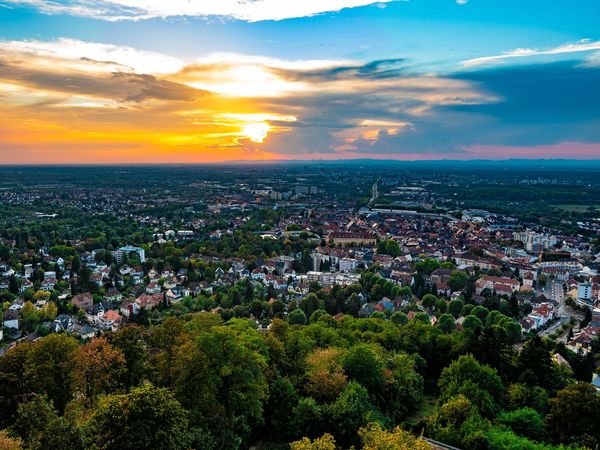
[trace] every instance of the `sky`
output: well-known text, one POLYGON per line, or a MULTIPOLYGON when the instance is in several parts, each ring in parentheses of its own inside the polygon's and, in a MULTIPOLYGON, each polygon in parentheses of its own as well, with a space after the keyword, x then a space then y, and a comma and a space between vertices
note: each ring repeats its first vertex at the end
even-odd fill
POLYGON ((163 163, 374 158, 408 160, 549 158, 600 159, 600 2, 596 0, 382 0, 143 0, 0 0, 0 164, 163 163))

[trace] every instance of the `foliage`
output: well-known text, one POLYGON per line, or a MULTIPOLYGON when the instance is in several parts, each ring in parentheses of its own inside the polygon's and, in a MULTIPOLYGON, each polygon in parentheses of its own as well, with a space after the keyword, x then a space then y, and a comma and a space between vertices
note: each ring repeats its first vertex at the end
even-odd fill
POLYGON ((549 410, 546 420, 548 432, 557 443, 574 444, 583 444, 593 448, 600 444, 600 430, 598 426, 600 418, 600 398, 592 385, 580 382, 566 387, 557 393, 557 397, 549 400, 549 410))
POLYGON ((493 417, 498 411, 502 402, 504 390, 501 379, 493 368, 480 364, 472 355, 463 355, 443 370, 438 383, 440 391, 440 399, 443 401, 448 400, 458 395, 464 395, 472 404, 476 406, 481 414, 487 417, 493 417))
POLYGON ((288 316, 288 322, 292 325, 304 325, 306 322, 306 315, 302 309, 294 309, 288 316))
POLYGON ((99 449, 110 449, 117 448, 121 449, 158 448, 168 450, 187 449, 190 442, 191 436, 188 430, 188 422, 185 411, 170 392, 166 389, 148 386, 134 388, 129 394, 112 395, 102 399, 96 412, 92 418, 89 425, 95 443, 99 449))
POLYGON ((378 424, 372 422, 358 431, 363 445, 362 450, 431 450, 433 447, 427 442, 417 438, 398 427, 395 428, 391 431, 386 431, 378 424))
POLYGON ((533 409, 528 407, 500 414, 497 419, 497 423, 508 427, 515 433, 533 440, 542 441, 545 436, 545 430, 543 416, 533 409))
POLYGON ((336 450, 336 446, 334 437, 330 434, 326 434, 321 437, 317 438, 312 441, 308 438, 304 438, 300 441, 291 442, 290 446, 291 450, 336 450))

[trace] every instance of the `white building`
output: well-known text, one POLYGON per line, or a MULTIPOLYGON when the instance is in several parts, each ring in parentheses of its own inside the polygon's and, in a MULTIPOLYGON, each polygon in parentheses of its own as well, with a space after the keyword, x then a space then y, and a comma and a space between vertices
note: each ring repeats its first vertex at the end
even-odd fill
POLYGON ((139 257, 141 263, 145 262, 145 251, 143 248, 130 246, 120 247, 115 253, 115 256, 119 264, 123 262, 125 256, 128 256, 135 252, 139 257))
POLYGON ((557 243, 557 239, 553 236, 549 236, 544 234, 537 233, 531 230, 526 230, 524 231, 520 231, 514 232, 513 236, 514 240, 522 242, 525 246, 526 250, 530 252, 537 253, 541 251, 553 247, 557 243))
POLYGON ((339 267, 341 272, 348 273, 354 272, 355 271, 357 266, 357 262, 355 259, 351 258, 341 258, 339 262, 339 267))

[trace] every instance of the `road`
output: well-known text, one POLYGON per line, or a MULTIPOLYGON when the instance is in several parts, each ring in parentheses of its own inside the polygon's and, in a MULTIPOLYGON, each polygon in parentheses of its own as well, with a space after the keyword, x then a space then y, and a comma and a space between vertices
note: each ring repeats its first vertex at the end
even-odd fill
POLYGON ((369 201, 368 206, 370 207, 375 200, 379 197, 378 184, 381 179, 381 177, 380 176, 372 186, 372 195, 369 201))
MULTIPOLYGON (((538 288, 538 292, 542 293, 550 300, 557 304, 557 316, 560 320, 544 331, 540 332, 540 336, 547 336, 558 329, 565 323, 569 323, 571 317, 575 317, 579 321, 583 319, 583 315, 580 313, 566 306, 565 301, 564 286, 562 282, 553 280, 549 280, 544 287, 540 286, 538 288)), ((566 340, 566 333, 558 340, 566 340)))

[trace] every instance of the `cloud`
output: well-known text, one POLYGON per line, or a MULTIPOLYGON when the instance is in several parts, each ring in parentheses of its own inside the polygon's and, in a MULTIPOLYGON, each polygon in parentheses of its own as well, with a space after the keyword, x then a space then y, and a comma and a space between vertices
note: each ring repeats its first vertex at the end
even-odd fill
POLYGON ((555 55, 600 50, 600 41, 593 41, 585 39, 575 43, 569 43, 556 47, 548 49, 538 49, 520 48, 503 53, 500 55, 489 56, 476 58, 463 61, 463 65, 466 67, 470 67, 518 58, 522 58, 543 55, 555 55))
POLYGON ((74 39, 61 38, 52 41, 29 40, 25 41, 0 41, 0 51, 5 54, 28 55, 49 61, 59 59, 65 62, 69 61, 72 68, 84 67, 86 71, 99 71, 103 72, 124 71, 153 74, 160 74, 177 72, 184 67, 185 62, 181 59, 158 53, 138 50, 131 47, 83 41, 74 39))
POLYGON ((31 148, 30 157, 39 162, 44 148, 63 156, 62 148, 88 148, 90 157, 101 154, 119 161, 199 161, 237 159, 333 157, 463 158, 472 153, 505 147, 524 149, 531 146, 542 148, 569 141, 571 149, 595 149, 583 144, 600 142, 599 82, 600 69, 573 61, 511 67, 476 67, 443 76, 414 71, 411 62, 401 58, 371 61, 335 60, 286 60, 253 55, 213 54, 188 61, 126 47, 61 39, 49 42, 35 41, 0 41, 0 131, 4 148, 31 148))
POLYGON ((186 16, 200 17, 217 16, 253 22, 269 20, 279 20, 303 17, 330 12, 336 12, 342 9, 373 5, 380 6, 395 0, 305 0, 299 1, 291 0, 186 0, 67 0, 63 1, 49 0, 0 0, 0 4, 29 7, 35 8, 46 14, 64 14, 102 19, 111 21, 124 20, 138 20, 159 17, 186 16))

